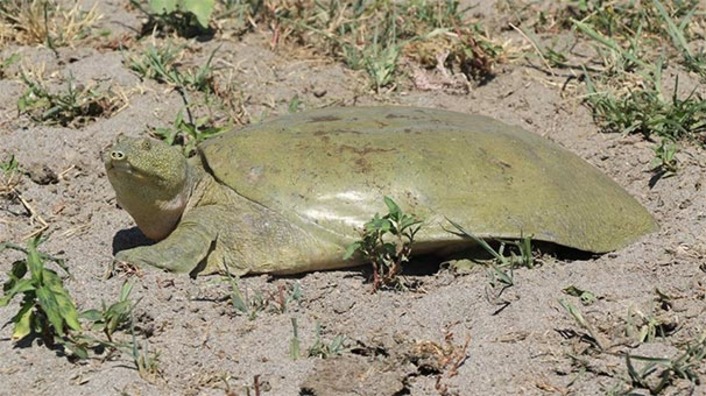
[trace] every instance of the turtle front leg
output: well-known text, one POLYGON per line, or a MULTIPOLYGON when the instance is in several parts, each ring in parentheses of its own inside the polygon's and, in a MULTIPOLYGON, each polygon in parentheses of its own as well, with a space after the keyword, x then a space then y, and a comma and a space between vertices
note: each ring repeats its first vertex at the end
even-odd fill
POLYGON ((177 273, 189 273, 196 269, 207 257, 214 246, 218 235, 212 224, 204 223, 198 219, 210 218, 215 208, 211 207, 200 207, 192 210, 182 219, 175 230, 165 239, 151 246, 144 246, 118 252, 115 256, 115 261, 142 267, 146 265, 177 273))

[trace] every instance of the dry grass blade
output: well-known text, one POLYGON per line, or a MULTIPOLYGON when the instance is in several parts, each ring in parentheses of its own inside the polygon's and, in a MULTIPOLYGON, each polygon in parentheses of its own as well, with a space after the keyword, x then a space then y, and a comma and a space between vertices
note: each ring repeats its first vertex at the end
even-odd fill
POLYGON ((45 44, 52 48, 58 46, 70 46, 88 36, 91 28, 103 17, 97 10, 98 3, 94 4, 92 8, 85 12, 77 1, 71 9, 65 9, 51 2, 36 0, 26 1, 10 0, 0 4, 0 43, 13 41, 20 44, 45 44))
POLYGON ((28 234, 23 236, 22 239, 25 240, 36 237, 38 235, 39 235, 49 228, 49 225, 29 203, 16 189, 12 189, 12 192, 17 198, 30 215, 30 220, 39 223, 40 227, 28 234))
POLYGON ((602 351, 606 351, 607 344, 605 340, 601 336, 588 322, 583 316, 580 310, 575 306, 571 303, 563 299, 559 299, 560 304, 575 320, 580 327, 587 331, 588 335, 592 338, 598 348, 602 351))
POLYGON ((556 76, 555 72, 550 64, 547 60, 539 46, 538 41, 536 37, 532 37, 522 29, 518 27, 511 23, 508 25, 514 30, 520 34, 525 40, 529 42, 547 69, 553 77, 556 76))

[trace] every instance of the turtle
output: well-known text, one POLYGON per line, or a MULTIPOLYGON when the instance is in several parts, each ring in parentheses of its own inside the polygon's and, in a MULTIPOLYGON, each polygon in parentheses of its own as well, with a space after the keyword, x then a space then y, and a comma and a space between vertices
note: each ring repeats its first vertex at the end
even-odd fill
POLYGON ((360 266, 362 257, 343 258, 347 246, 359 239, 362 225, 384 208, 383 197, 390 197, 402 209, 424 220, 412 246, 414 254, 440 253, 466 248, 471 242, 448 230, 450 220, 483 239, 516 239, 530 235, 535 240, 599 255, 622 248, 659 228, 653 216, 618 184, 578 156, 539 135, 485 116, 429 108, 394 106, 325 108, 287 115, 214 136, 198 145, 195 155, 187 159, 180 148, 149 138, 121 137, 103 154, 107 176, 115 191, 118 204, 130 214, 144 235, 157 243, 118 251, 114 260, 139 266, 148 265, 179 273, 286 274, 360 266))

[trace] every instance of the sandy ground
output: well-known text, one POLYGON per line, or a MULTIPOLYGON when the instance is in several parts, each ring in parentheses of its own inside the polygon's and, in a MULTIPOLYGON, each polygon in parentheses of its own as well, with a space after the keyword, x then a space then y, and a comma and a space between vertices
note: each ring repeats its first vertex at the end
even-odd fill
MULTIPOLYGON (((0 394, 83 395, 108 394, 147 395, 255 395, 257 390, 264 395, 376 395, 603 394, 628 390, 631 384, 624 353, 673 359, 705 331, 704 298, 706 294, 704 269, 706 200, 703 190, 704 153, 688 143, 678 155, 683 165, 678 175, 649 186, 652 144, 639 137, 602 134, 579 97, 584 87, 560 91, 572 71, 560 70, 553 76, 541 71, 533 61, 517 60, 497 67, 497 78, 482 86, 471 85, 468 94, 452 89, 420 90, 404 75, 394 93, 376 94, 365 87, 365 76, 330 60, 270 49, 270 34, 262 30, 242 37, 188 42, 192 50, 184 61, 200 65, 217 46, 216 67, 231 72, 234 83, 244 94, 244 107, 253 121, 284 113, 295 94, 306 109, 335 104, 352 105, 394 103, 483 114, 523 127, 571 150, 613 178, 654 214, 661 230, 622 250, 591 259, 571 261, 545 257, 542 267, 514 271, 515 285, 497 297, 481 267, 459 276, 446 269, 410 277, 422 285, 423 292, 371 292, 364 271, 356 269, 282 278, 259 276, 241 279, 240 288, 250 296, 263 295, 271 304, 253 319, 238 313, 230 303, 230 285, 219 276, 192 278, 149 270, 134 278, 135 320, 151 350, 159 353, 159 376, 141 378, 129 355, 97 356, 77 364, 38 344, 21 347, 10 341, 11 325, 0 331, 0 394), (608 347, 600 353, 581 336, 586 333, 558 302, 562 297, 578 307, 608 347), (306 350, 315 343, 317 323, 325 342, 343 334, 347 347, 339 357, 306 357, 306 350), (641 326, 651 321, 668 333, 642 344, 629 337, 629 322, 641 326), (598 300, 588 307, 561 291, 570 285, 593 292, 598 300), (271 296, 300 287, 302 296, 280 312, 271 296), (295 317, 304 357, 294 360, 289 355, 295 317), (438 361, 437 349, 447 350, 455 360, 445 366, 438 361), (670 298, 670 304, 660 302, 656 289, 670 298)), ((48 225, 42 250, 64 257, 73 275, 66 283, 80 310, 115 301, 125 277, 104 278, 116 248, 144 241, 126 213, 116 206, 99 154, 119 134, 143 136, 147 126, 167 126, 182 106, 180 95, 168 86, 141 80, 122 63, 126 54, 92 44, 58 49, 58 57, 42 46, 9 47, 0 51, 0 60, 19 52, 26 67, 44 66, 45 76, 73 76, 79 82, 124 92, 128 100, 123 110, 79 128, 39 126, 17 112, 16 101, 25 88, 16 76, 0 80, 0 159, 13 153, 26 172, 16 190, 48 225)), ((40 227, 18 199, 0 197, 0 239, 24 244, 23 237, 40 227)), ((113 37, 135 34, 140 25, 139 14, 124 7, 125 0, 99 2, 103 25, 113 37)), ((497 38, 518 47, 527 45, 515 31, 503 29, 503 17, 484 1, 474 12, 497 38)), ((706 387, 678 379, 662 394, 706 394, 706 387)), ((668 67, 664 76, 671 81, 679 73, 681 86, 688 92, 699 80, 678 69, 668 67)), ((0 281, 4 281, 16 252, 0 252, 0 281)), ((7 323, 17 310, 15 302, 0 311, 0 323, 7 323)), ((145 38, 127 51, 137 53, 152 39, 145 38)), ((649 380, 656 383, 660 369, 649 380)), ((694 371, 703 373, 697 361, 694 371)), ((650 394, 644 389, 633 394, 650 394)))

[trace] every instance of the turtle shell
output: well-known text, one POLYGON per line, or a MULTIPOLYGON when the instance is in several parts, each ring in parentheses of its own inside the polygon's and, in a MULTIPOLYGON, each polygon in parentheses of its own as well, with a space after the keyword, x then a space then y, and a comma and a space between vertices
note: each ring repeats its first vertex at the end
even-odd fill
POLYGON ((486 117, 432 109, 403 107, 348 107, 323 109, 280 117, 212 138, 200 146, 201 160, 214 177, 248 199, 259 203, 306 227, 319 228, 347 239, 358 238, 360 227, 376 213, 384 212, 383 196, 390 196, 405 212, 414 213, 425 220, 425 224, 416 239, 421 242, 452 240, 446 218, 460 224, 478 237, 513 238, 530 235, 535 239, 595 253, 602 253, 623 247, 657 228, 654 218, 632 197, 617 184, 585 161, 558 145, 530 132, 486 117))

